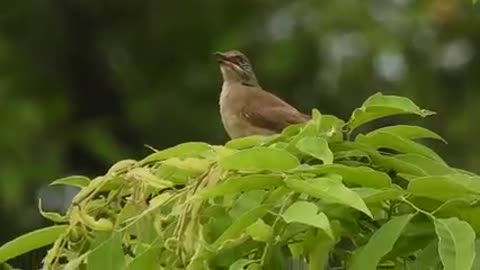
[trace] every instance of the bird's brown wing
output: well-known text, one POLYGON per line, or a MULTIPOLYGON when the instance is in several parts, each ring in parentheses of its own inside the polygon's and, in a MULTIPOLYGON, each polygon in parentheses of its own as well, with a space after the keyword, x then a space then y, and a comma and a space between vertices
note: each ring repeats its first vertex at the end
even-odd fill
POLYGON ((248 101, 242 109, 242 116, 254 126, 279 132, 290 125, 306 122, 310 117, 302 113, 281 99, 270 93, 262 90, 263 91, 254 91, 252 95, 250 95, 248 101))

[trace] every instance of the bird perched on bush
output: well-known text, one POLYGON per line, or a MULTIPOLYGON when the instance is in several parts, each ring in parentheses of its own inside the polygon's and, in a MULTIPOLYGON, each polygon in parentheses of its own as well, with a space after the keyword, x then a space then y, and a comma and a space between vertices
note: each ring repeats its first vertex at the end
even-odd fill
POLYGON ((306 122, 310 117, 300 112, 295 108, 273 94, 263 90, 258 81, 248 58, 242 52, 235 50, 224 52, 219 52, 215 53, 219 64, 223 79, 223 83, 220 98, 220 110, 222 121, 226 131, 231 138, 236 138, 254 135, 271 135, 279 132, 289 125, 306 122))

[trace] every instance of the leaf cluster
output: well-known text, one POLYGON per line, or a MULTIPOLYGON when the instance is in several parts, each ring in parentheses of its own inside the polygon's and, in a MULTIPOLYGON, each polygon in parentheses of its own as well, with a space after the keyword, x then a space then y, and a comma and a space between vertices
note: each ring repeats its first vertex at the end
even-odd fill
POLYGON ((73 176, 53 181, 52 185, 69 185, 81 188, 65 214, 43 211, 39 204, 42 215, 57 225, 29 233, 0 247, 0 261, 4 261, 35 248, 54 243, 44 260, 44 269, 286 269, 290 261, 299 261, 312 269, 443 269, 469 269, 480 266, 475 260, 476 234, 480 229, 480 205, 480 176, 449 166, 440 156, 419 141, 423 139, 444 140, 434 132, 419 126, 401 125, 386 126, 361 134, 357 128, 380 118, 408 114, 425 117, 435 113, 420 108, 407 98, 377 94, 367 99, 362 106, 354 111, 348 121, 313 110, 311 122, 291 126, 274 136, 253 136, 232 140, 223 145, 211 145, 201 142, 190 142, 154 152, 142 160, 123 160, 112 166, 105 175, 91 179, 81 176, 73 176))

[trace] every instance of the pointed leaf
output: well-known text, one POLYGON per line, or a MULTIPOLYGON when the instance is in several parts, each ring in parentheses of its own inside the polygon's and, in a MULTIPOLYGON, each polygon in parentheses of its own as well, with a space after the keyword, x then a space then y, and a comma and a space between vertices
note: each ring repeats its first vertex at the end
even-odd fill
POLYGON ((65 185, 83 188, 84 187, 88 186, 90 184, 90 180, 88 177, 75 175, 73 176, 71 176, 63 178, 53 181, 50 185, 65 185))
POLYGON ((383 117, 404 114, 415 114, 424 117, 435 114, 434 112, 422 109, 421 109, 409 99, 404 97, 389 95, 384 95, 381 93, 376 93, 365 101, 361 107, 355 110, 347 124, 349 125, 352 130, 366 123, 383 117))
POLYGON ((283 219, 288 223, 296 222, 312 226, 320 229, 324 231, 329 237, 333 239, 333 235, 328 218, 324 213, 320 212, 318 208, 314 203, 302 201, 298 201, 291 205, 282 215, 283 219))
POLYGON ((389 126, 380 128, 373 131, 367 134, 366 136, 373 136, 378 133, 389 133, 397 135, 406 139, 412 140, 426 138, 430 138, 442 141, 442 142, 447 143, 444 139, 436 133, 428 129, 421 127, 417 126, 405 125, 395 125, 393 126, 389 126))
POLYGON ((479 188, 480 180, 461 174, 450 174, 452 175, 432 176, 418 177, 411 180, 407 188, 407 191, 412 193, 414 196, 431 198, 437 200, 446 201, 450 199, 461 198, 470 198, 478 194, 480 195, 480 186, 479 188))
POLYGON ((253 136, 242 137, 233 139, 229 141, 225 144, 225 147, 233 149, 244 149, 249 148, 260 145, 268 139, 269 137, 258 135, 251 135, 253 136))
POLYGON ((325 164, 333 164, 333 152, 329 149, 328 144, 326 140, 320 137, 305 137, 298 141, 296 147, 302 152, 306 154, 314 157, 320 160, 325 164))
POLYGON ((435 219, 434 222, 437 235, 439 239, 438 246, 438 251, 445 270, 464 270, 471 269, 475 256, 475 233, 471 227, 467 222, 459 220, 458 218, 450 218, 446 219, 435 219))
POLYGON ((378 264, 384 255, 385 256, 390 251, 406 226, 415 214, 410 214, 408 215, 398 216, 393 218, 382 226, 373 234, 366 245, 359 250, 355 251, 348 269, 351 270, 376 270, 378 264))
POLYGON ((324 165, 312 166, 311 170, 318 174, 337 174, 342 176, 344 181, 350 183, 368 187, 385 187, 390 185, 391 181, 390 177, 385 173, 371 169, 371 168, 363 166, 353 167, 340 164, 332 164, 328 165, 324 165))
POLYGON ((411 140, 406 139, 394 134, 383 132, 379 132, 366 136, 361 134, 356 137, 355 141, 359 143, 369 145, 375 149, 386 148, 394 150, 401 153, 412 153, 422 155, 438 161, 444 163, 440 156, 434 152, 434 151, 427 147, 411 140))
POLYGON ((340 181, 336 179, 324 178, 318 178, 306 180, 302 180, 294 178, 290 178, 286 180, 287 187, 297 192, 301 192, 309 195, 329 202, 342 204, 356 209, 364 213, 372 218, 372 214, 364 202, 358 194, 348 188, 340 181))
POLYGON ((154 162, 176 157, 177 158, 198 156, 207 151, 211 149, 210 145, 202 142, 189 142, 180 144, 151 154, 141 161, 140 164, 143 165, 154 162))
POLYGON ((380 189, 368 188, 352 188, 352 190, 359 194, 362 199, 368 204, 369 203, 375 203, 387 200, 393 200, 397 199, 405 193, 404 191, 399 188, 384 188, 380 189))
POLYGON ((260 170, 281 171, 291 170, 299 165, 298 159, 287 151, 281 149, 261 147, 256 148, 253 148, 239 151, 233 154, 224 157, 219 160, 219 166, 224 169, 229 170, 254 171, 260 170))
POLYGON ((16 238, 6 243, 0 247, 0 262, 4 262, 11 259, 28 252, 53 243, 63 234, 68 227, 67 225, 60 225, 58 226, 52 226, 36 230, 23 235, 16 238))

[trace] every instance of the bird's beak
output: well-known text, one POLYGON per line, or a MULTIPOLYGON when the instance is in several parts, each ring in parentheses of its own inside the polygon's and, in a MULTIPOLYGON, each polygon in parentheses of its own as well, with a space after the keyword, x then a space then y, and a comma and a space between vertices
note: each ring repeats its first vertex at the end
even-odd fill
POLYGON ((227 56, 223 53, 219 52, 215 52, 214 55, 216 58, 218 63, 221 63, 230 62, 227 56))

